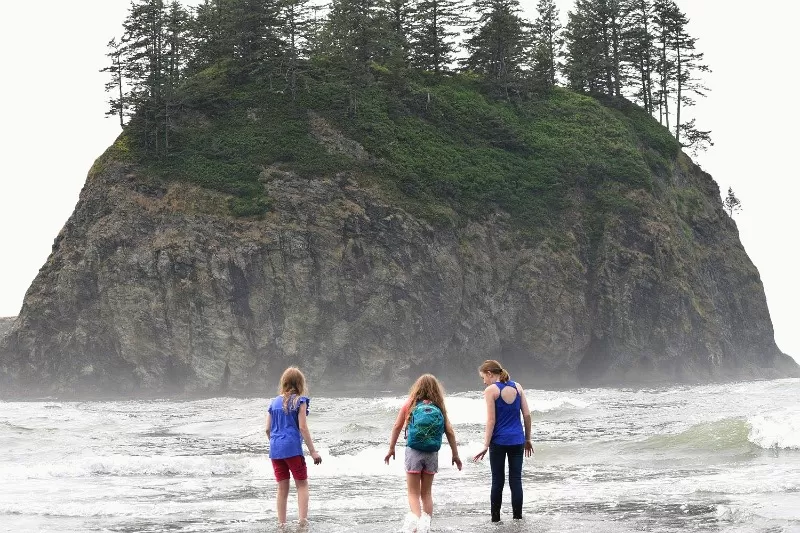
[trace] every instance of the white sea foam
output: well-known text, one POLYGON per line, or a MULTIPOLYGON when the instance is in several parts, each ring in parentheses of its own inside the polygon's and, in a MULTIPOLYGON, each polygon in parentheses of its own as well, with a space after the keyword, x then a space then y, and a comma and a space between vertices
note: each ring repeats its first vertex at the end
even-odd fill
POLYGON ((416 533, 429 533, 431 526, 431 516, 423 512, 418 520, 417 525, 416 533))
POLYGON ((738 523, 747 522, 752 518, 753 513, 745 509, 729 505, 717 505, 715 511, 716 519, 720 521, 738 523))
POLYGON ((535 412, 542 413, 556 412, 566 410, 575 410, 584 409, 592 405, 592 402, 568 397, 559 397, 552 399, 541 399, 535 398, 532 402, 529 397, 529 405, 531 410, 535 412))
POLYGON ((402 533, 415 533, 417 527, 418 519, 412 512, 408 512, 404 518, 404 522, 402 528, 402 533))
POLYGON ((387 412, 392 412, 396 413, 403 405, 407 401, 407 397, 403 396, 404 397, 395 397, 379 398, 374 401, 374 406, 380 410, 387 412))
MULTIPOLYGON (((449 419, 452 424, 484 424, 486 419, 486 405, 483 397, 470 397, 466 395, 455 395, 446 397, 445 401, 449 419)), ((526 395, 531 411, 539 414, 584 409, 590 406, 593 402, 565 396, 560 396, 552 398, 538 398, 535 393, 528 391, 526 395)), ((375 400, 375 407, 382 411, 396 413, 407 400, 407 397, 397 397, 393 398, 383 398, 375 400)))
POLYGON ((73 457, 66 457, 54 462, 43 462, 33 465, 4 465, 3 477, 8 480, 59 478, 74 478, 92 476, 149 476, 164 477, 227 476, 260 473, 271 474, 271 467, 260 465, 268 462, 266 458, 232 454, 213 456, 139 456, 121 455, 73 457))
POLYGON ((783 410, 785 411, 753 416, 747 419, 751 427, 748 438, 753 443, 764 449, 800 449, 800 411, 794 410, 783 410))
MULTIPOLYGON (((225 454, 201 456, 138 456, 122 455, 66 457, 57 462, 41 462, 34 465, 16 464, 5 465, 2 472, 4 481, 23 480, 98 477, 148 477, 161 478, 242 476, 268 479, 272 477, 272 468, 268 455, 225 454)), ((351 477, 356 478, 386 475, 404 475, 404 445, 400 443, 396 446, 395 457, 387 466, 384 461, 389 445, 371 446, 354 453, 331 456, 327 448, 317 446, 323 458, 322 465, 315 465, 307 458, 309 471, 314 477, 331 478, 351 477)), ((449 445, 445 441, 439 454, 439 470, 454 469, 449 445)), ((461 446, 462 450, 480 449, 476 443, 461 446)), ((465 463, 469 457, 462 457, 465 463)))
POLYGON ((484 424, 486 417, 486 411, 485 402, 482 397, 480 399, 461 397, 447 397, 446 402, 448 416, 452 424, 484 424))

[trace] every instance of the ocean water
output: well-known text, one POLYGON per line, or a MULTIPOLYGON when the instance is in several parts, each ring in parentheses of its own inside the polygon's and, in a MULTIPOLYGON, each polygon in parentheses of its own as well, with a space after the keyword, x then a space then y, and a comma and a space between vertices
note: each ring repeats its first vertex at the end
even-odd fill
MULTIPOLYGON (((489 465, 466 460, 480 449, 485 412, 480 390, 448 394, 446 402, 465 468, 459 473, 451 464, 447 444, 440 453, 440 471, 434 483, 434 512, 431 532, 591 531, 595 533, 649 531, 800 532, 800 379, 635 390, 625 389, 527 390, 533 413, 534 458, 526 459, 522 473, 525 495, 524 520, 512 521, 507 487, 501 524, 488 521, 489 465)), ((274 484, 263 420, 268 398, 249 399, 219 398, 194 401, 0 402, 0 532, 276 532, 274 484)), ((309 532, 402 532, 407 509, 401 446, 396 460, 388 466, 383 463, 391 425, 404 398, 395 396, 356 398, 315 397, 312 390, 310 429, 324 460, 320 466, 309 464, 311 495, 309 532)), ((294 488, 289 499, 289 520, 298 517, 294 488)))

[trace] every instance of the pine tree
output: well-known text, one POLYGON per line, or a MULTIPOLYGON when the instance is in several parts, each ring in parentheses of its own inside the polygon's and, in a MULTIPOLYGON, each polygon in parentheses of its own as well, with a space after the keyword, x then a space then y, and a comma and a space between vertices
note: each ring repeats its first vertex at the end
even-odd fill
POLYGON ((499 89, 504 96, 508 97, 512 87, 519 83, 523 64, 531 44, 528 23, 519 16, 520 9, 518 0, 476 0, 473 6, 478 14, 477 24, 467 31, 472 35, 465 44, 470 56, 464 61, 465 68, 484 75, 492 87, 499 89))
POLYGON ((603 31, 607 84, 609 88, 609 96, 620 97, 622 88, 627 82, 622 60, 622 42, 623 28, 625 24, 621 0, 599 0, 603 31))
POLYGON ((606 62, 603 43, 600 37, 601 30, 598 20, 599 15, 595 3, 588 0, 577 0, 574 9, 568 13, 568 22, 564 33, 566 45, 566 58, 565 69, 568 85, 572 90, 594 93, 606 92, 609 88, 605 82, 606 62))
POLYGON ((275 68, 284 47, 279 35, 279 29, 282 25, 279 16, 279 6, 277 0, 231 0, 230 22, 233 39, 233 56, 240 72, 246 79, 251 76, 265 75, 269 78, 275 68))
POLYGON ((681 134, 681 145, 686 148, 689 148, 693 156, 697 155, 699 151, 705 151, 708 146, 713 146, 714 144, 711 138, 710 131, 699 130, 695 124, 695 118, 690 121, 680 124, 681 134))
POLYGON ((411 37, 411 62, 413 66, 424 70, 431 71, 438 75, 448 70, 456 51, 455 38, 458 34, 458 30, 463 24, 462 14, 464 7, 463 0, 416 0, 413 4, 411 37))
POLYGON ((189 52, 187 41, 188 12, 175 0, 167 9, 162 0, 132 0, 128 15, 123 23, 123 35, 119 48, 119 72, 125 77, 126 85, 119 98, 123 103, 123 111, 128 111, 131 116, 127 128, 145 151, 161 157, 167 154, 170 148, 169 133, 173 126, 171 120, 175 91, 182 77, 189 52))
POLYGON ((372 62, 381 57, 386 45, 384 30, 387 26, 385 18, 385 0, 333 0, 328 17, 320 36, 321 49, 320 57, 325 59, 332 71, 339 70, 348 91, 348 105, 350 113, 356 113, 358 109, 358 92, 374 82, 370 67, 372 62))
POLYGON ((728 213, 732 219, 734 213, 738 212, 742 209, 740 200, 736 197, 731 187, 729 187, 727 196, 723 202, 723 207, 728 213))
POLYGON ((414 28, 414 21, 417 10, 413 3, 406 0, 389 0, 386 6, 389 35, 387 41, 389 45, 386 56, 385 61, 393 71, 404 70, 410 66, 411 55, 412 51, 411 44, 414 28))
POLYGON ((630 64, 633 74, 630 79, 636 88, 634 96, 649 114, 654 113, 655 107, 653 100, 653 81, 654 67, 656 63, 656 49, 654 44, 653 27, 654 12, 651 0, 628 0, 625 6, 628 22, 623 31, 624 54, 625 60, 630 64))
POLYGON ((307 37, 308 43, 309 55, 313 57, 322 52, 322 38, 325 20, 326 7, 318 4, 311 4, 308 7, 310 13, 308 21, 307 37))
POLYGON ((190 53, 188 46, 188 31, 190 15, 177 0, 173 0, 167 12, 164 29, 163 46, 164 62, 163 60, 164 75, 163 82, 164 86, 163 123, 164 153, 168 153, 170 149, 170 131, 174 126, 172 122, 173 108, 176 104, 176 90, 183 76, 190 53))
POLYGON ((310 43, 314 37, 310 34, 313 30, 308 0, 285 0, 280 7, 281 37, 284 43, 283 54, 286 66, 286 77, 289 90, 293 101, 297 99, 297 77, 300 70, 301 61, 310 53, 310 43))
POLYGON ((169 90, 177 87, 181 80, 192 52, 188 35, 191 18, 189 13, 177 0, 173 0, 166 14, 164 44, 165 64, 167 83, 169 90))
POLYGON ((194 10, 189 33, 190 44, 193 51, 189 66, 189 72, 198 72, 221 60, 233 59, 234 55, 233 22, 233 0, 204 0, 202 4, 198 5, 194 10))
POLYGON ((556 83, 556 78, 559 68, 559 59, 562 55, 563 39, 561 35, 562 28, 559 17, 559 12, 553 0, 539 0, 537 7, 537 17, 532 26, 533 45, 532 52, 532 67, 535 84, 539 85, 538 80, 546 87, 553 87, 556 83))
POLYGON ((122 44, 115 39, 117 38, 112 38, 107 45, 109 50, 106 55, 111 61, 110 65, 100 70, 100 72, 108 72, 111 76, 111 80, 105 84, 105 91, 114 94, 108 99, 109 109, 106 113, 106 116, 118 116, 121 129, 124 127, 124 119, 127 114, 128 106, 124 88, 125 82, 125 76, 123 73, 123 51, 122 44))
POLYGON ((657 52, 656 72, 658 77, 659 88, 656 94, 659 116, 659 122, 670 129, 670 100, 675 82, 676 66, 673 55, 672 38, 672 32, 675 25, 675 21, 679 15, 679 10, 673 0, 654 0, 653 8, 654 16, 653 20, 655 25, 654 30, 657 52))
POLYGON ((164 42, 165 10, 162 0, 133 0, 127 17, 123 23, 124 34, 123 39, 126 70, 130 75, 130 91, 128 100, 135 113, 134 120, 130 124, 146 152, 152 150, 156 155, 162 155, 161 136, 163 129, 163 111, 165 103, 165 69, 164 42))
POLYGON ((688 34, 686 30, 688 19, 673 0, 654 0, 653 4, 655 35, 658 52, 658 57, 655 70, 659 79, 659 88, 657 98, 660 122, 673 132, 677 141, 681 142, 682 136, 687 135, 692 138, 683 146, 703 147, 707 144, 713 145, 710 140, 709 132, 697 129, 692 121, 687 124, 683 123, 682 112, 684 108, 696 104, 691 95, 705 96, 707 89, 698 78, 698 74, 710 71, 703 61, 703 54, 696 50, 696 39, 688 34), (674 114, 674 126, 670 123, 674 114), (675 105, 673 112, 671 105, 672 101, 675 105))
POLYGON ((684 129, 681 119, 681 112, 684 107, 694 106, 695 102, 689 95, 692 94, 703 97, 708 90, 697 77, 697 73, 704 73, 710 70, 703 62, 704 54, 696 50, 696 38, 690 36, 686 31, 688 20, 684 14, 678 10, 673 29, 673 46, 675 62, 676 94, 676 113, 675 136, 680 143, 682 130, 684 129))

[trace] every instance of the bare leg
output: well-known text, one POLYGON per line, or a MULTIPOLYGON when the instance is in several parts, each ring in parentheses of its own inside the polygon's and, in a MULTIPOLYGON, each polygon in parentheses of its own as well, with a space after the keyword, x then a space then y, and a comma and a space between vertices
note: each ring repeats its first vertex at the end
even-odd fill
POLYGON ((280 524, 286 524, 287 507, 287 503, 290 485, 289 479, 278 481, 277 497, 276 501, 278 520, 280 524))
POLYGON ((429 515, 432 515, 433 509, 432 489, 432 485, 434 478, 434 474, 428 474, 423 472, 421 475, 420 490, 420 494, 422 502, 422 510, 429 515))
POLYGON ((421 493, 421 482, 422 474, 416 473, 407 473, 407 490, 409 506, 412 513, 418 518, 420 517, 421 513, 420 501, 421 493))
POLYGON ((297 490, 298 502, 298 516, 300 525, 304 525, 307 521, 309 501, 309 487, 308 480, 295 480, 295 485, 297 490))

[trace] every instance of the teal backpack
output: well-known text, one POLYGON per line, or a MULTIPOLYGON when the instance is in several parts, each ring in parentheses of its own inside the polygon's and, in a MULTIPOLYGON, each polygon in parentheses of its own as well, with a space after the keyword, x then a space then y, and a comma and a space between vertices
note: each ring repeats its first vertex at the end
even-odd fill
POLYGON ((422 402, 418 402, 412 409, 410 420, 407 427, 407 446, 418 451, 429 452, 438 451, 441 447, 444 430, 444 417, 442 412, 436 405, 422 402))

